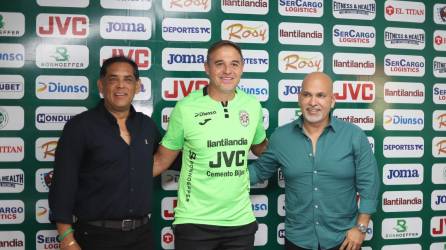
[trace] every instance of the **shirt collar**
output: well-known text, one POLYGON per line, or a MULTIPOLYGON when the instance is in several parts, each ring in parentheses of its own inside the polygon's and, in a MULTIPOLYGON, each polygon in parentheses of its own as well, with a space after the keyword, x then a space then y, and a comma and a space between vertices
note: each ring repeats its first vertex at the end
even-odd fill
MULTIPOLYGON (((334 131, 332 132, 336 132, 336 131, 339 126, 339 120, 332 115, 332 110, 329 114, 330 121, 326 128, 326 129, 330 129, 334 131)), ((294 121, 294 125, 300 129, 302 130, 303 128, 303 114, 302 114, 294 121)))
MULTIPOLYGON (((104 99, 101 99, 97 106, 97 110, 107 118, 107 120, 113 124, 116 124, 117 122, 116 118, 107 110, 104 103, 104 99)), ((133 106, 132 104, 130 107, 130 109, 128 119, 133 119, 136 113, 136 111, 133 106)))

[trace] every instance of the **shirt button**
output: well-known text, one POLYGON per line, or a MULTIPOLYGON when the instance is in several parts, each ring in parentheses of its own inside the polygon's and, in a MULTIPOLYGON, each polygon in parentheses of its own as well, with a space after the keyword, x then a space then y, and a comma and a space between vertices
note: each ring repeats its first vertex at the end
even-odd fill
POLYGON ((309 156, 312 157, 312 153, 310 153, 309 156))
POLYGON ((317 225, 319 225, 319 222, 317 221, 314 223, 317 225))
POLYGON ((130 188, 130 192, 134 192, 134 188, 130 188))
POLYGON ((133 213, 133 209, 129 209, 129 212, 132 213, 133 213))
POLYGON ((315 186, 314 191, 318 191, 318 188, 316 187, 315 186))
POLYGON ((316 171, 315 169, 314 174, 317 174, 317 170, 316 171))
POLYGON ((134 171, 136 169, 133 167, 132 166, 131 171, 134 171))
POLYGON ((313 206, 317 209, 318 207, 318 205, 313 206))

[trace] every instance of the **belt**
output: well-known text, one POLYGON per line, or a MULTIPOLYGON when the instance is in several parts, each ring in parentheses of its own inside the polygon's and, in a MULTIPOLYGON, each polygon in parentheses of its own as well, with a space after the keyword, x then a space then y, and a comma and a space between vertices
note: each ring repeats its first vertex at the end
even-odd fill
POLYGON ((114 229, 118 229, 122 231, 131 231, 148 223, 150 219, 148 218, 150 217, 141 217, 143 218, 135 219, 114 220, 104 220, 90 221, 86 221, 83 223, 87 224, 100 227, 114 229))

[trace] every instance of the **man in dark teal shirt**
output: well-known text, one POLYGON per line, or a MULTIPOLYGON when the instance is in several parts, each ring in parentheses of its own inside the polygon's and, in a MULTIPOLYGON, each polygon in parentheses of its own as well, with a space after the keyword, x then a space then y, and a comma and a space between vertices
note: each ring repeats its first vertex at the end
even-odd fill
POLYGON ((251 184, 271 178, 279 166, 282 170, 285 178, 285 209, 286 213, 285 224, 285 250, 314 249, 359 250, 364 239, 371 214, 376 211, 380 180, 376 161, 365 133, 357 126, 343 121, 331 116, 331 111, 335 103, 332 86, 332 81, 328 75, 320 72, 315 72, 306 76, 302 84, 302 90, 299 96, 299 104, 303 114, 295 121, 278 128, 271 136, 268 148, 257 161, 249 166, 251 184), (359 207, 357 201, 357 192, 360 197, 359 207))

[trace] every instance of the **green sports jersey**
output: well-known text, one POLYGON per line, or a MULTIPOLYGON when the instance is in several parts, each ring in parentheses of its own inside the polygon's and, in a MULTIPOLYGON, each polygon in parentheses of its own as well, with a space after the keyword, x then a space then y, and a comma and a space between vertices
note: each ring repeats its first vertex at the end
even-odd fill
POLYGON ((255 220, 252 210, 249 195, 249 174, 247 170, 247 157, 251 144, 260 144, 266 136, 263 126, 263 117, 260 103, 252 96, 238 90, 235 96, 226 106, 207 95, 207 88, 193 92, 177 103, 171 114, 167 132, 161 143, 165 147, 172 150, 183 150, 182 165, 179 183, 177 207, 175 209, 175 224, 191 223, 224 226, 236 226, 248 224, 255 220))

